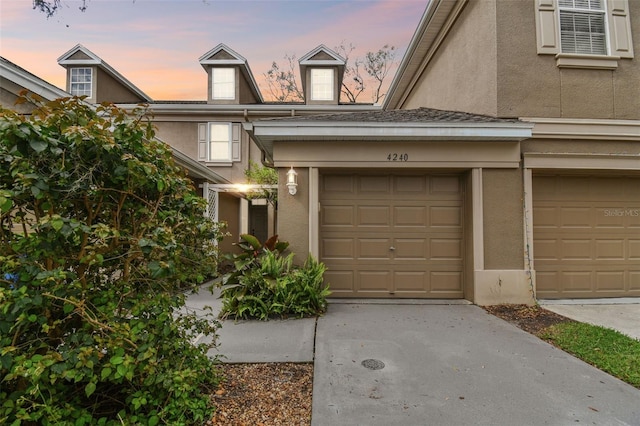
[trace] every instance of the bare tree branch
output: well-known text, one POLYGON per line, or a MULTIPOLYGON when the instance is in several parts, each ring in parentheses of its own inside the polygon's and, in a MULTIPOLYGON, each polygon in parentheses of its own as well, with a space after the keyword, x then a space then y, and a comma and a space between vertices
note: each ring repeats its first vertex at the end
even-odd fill
POLYGON ((291 55, 285 54, 284 58, 287 62, 287 68, 283 71, 276 61, 272 62, 272 67, 263 75, 267 82, 270 95, 272 99, 279 102, 304 101, 304 96, 303 92, 299 87, 297 83, 296 72, 296 58, 295 54, 291 55))

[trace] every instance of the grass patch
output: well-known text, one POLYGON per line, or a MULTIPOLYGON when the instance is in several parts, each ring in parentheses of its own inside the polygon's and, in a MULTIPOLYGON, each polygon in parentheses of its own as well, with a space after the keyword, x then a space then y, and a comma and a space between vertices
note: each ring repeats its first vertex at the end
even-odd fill
POLYGON ((576 322, 555 324, 541 332, 539 336, 565 351, 598 368, 630 384, 635 387, 640 388, 640 341, 631 338, 615 330, 589 324, 576 322))

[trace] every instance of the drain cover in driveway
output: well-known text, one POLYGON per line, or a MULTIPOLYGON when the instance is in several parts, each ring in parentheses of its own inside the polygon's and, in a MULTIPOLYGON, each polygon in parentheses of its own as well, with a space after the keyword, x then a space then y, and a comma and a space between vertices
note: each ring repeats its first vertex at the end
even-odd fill
POLYGON ((382 369, 386 366, 385 365, 382 361, 375 359, 366 359, 361 362, 361 365, 368 369, 373 370, 378 370, 382 369))

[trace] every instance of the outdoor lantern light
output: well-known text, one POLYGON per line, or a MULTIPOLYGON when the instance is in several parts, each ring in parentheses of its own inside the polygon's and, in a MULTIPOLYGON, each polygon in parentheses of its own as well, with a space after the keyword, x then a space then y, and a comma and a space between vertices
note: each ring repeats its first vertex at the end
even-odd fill
POLYGON ((297 174, 295 170, 294 170, 292 166, 291 168, 287 173, 287 179, 286 186, 288 187, 289 193, 294 196, 297 192, 297 174))

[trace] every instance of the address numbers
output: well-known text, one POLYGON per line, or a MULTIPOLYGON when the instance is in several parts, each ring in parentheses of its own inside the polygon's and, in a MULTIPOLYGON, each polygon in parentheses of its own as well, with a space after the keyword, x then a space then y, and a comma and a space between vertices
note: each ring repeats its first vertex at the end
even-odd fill
POLYGON ((409 157, 410 156, 406 153, 389 153, 387 157, 388 162, 389 161, 399 161, 404 162, 408 161, 409 157))

